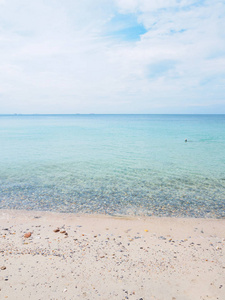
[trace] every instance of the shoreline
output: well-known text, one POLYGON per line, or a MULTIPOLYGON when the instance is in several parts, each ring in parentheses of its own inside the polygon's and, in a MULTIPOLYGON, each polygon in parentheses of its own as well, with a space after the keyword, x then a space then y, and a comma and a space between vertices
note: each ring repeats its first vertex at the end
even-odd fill
POLYGON ((20 209, 0 208, 0 213, 5 213, 14 214, 18 213, 22 214, 27 215, 37 214, 45 216, 49 214, 50 215, 54 216, 55 215, 61 216, 80 217, 93 217, 104 218, 135 219, 173 219, 194 220, 224 220, 225 222, 225 217, 221 217, 219 218, 207 216, 208 217, 180 216, 163 216, 152 214, 154 215, 137 214, 139 215, 127 214, 114 214, 100 213, 96 213, 70 212, 66 212, 47 210, 20 209))
POLYGON ((0 298, 17 299, 142 299, 171 299, 175 300, 220 299, 225 299, 225 219, 219 219, 124 216, 91 215, 37 211, 13 210, 0 210, 0 268, 6 267, 0 270, 0 298), (31 236, 25 239, 24 234, 29 232, 31 236))

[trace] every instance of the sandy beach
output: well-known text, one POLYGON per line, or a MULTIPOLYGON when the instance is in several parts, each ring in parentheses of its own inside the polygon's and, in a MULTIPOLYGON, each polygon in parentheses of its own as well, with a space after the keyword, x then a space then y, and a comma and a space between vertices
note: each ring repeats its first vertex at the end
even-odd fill
POLYGON ((31 211, 0 210, 0 299, 122 299, 169 299, 173 300, 200 299, 225 299, 225 258, 224 254, 225 234, 225 220, 211 219, 156 218, 134 217, 116 217, 92 215, 78 215, 31 211))

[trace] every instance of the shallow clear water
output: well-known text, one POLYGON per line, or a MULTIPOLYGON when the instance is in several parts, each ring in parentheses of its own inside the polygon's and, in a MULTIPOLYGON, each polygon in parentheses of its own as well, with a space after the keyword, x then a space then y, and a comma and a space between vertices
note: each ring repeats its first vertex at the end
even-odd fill
POLYGON ((225 115, 65 115, 5 116, 1 115, 0 120, 0 208, 47 210, 66 212, 103 213, 117 215, 141 215, 211 217, 225 218, 225 115))

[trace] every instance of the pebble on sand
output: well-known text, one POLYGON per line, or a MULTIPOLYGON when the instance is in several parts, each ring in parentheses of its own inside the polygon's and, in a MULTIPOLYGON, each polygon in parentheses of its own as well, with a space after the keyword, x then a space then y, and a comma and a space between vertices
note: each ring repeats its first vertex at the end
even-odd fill
POLYGON ((26 238, 29 238, 30 237, 32 233, 30 232, 28 232, 24 234, 25 239, 26 238))

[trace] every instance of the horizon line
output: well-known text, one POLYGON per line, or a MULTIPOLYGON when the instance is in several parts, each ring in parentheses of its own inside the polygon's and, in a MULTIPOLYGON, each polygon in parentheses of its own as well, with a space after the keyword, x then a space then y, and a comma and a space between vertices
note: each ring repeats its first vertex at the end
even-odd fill
POLYGON ((4 114, 0 114, 0 116, 64 116, 69 115, 67 116, 80 115, 225 115, 225 113, 2 113, 4 114))

